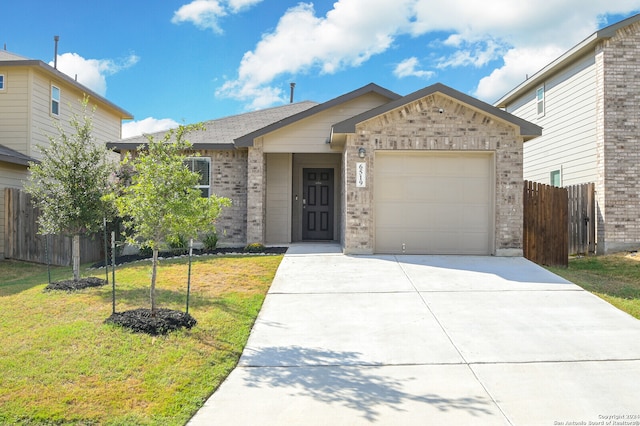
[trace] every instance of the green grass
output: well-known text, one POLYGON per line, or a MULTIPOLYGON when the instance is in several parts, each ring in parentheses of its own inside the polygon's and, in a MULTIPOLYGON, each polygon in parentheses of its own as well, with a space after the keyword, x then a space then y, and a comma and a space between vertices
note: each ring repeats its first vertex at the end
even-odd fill
MULTIPOLYGON (((191 417, 236 365, 282 256, 201 257, 193 263, 190 306, 189 311, 199 322, 192 330, 183 330, 160 337, 132 333, 116 326, 105 325, 104 321, 111 313, 111 285, 74 292, 44 292, 48 277, 46 267, 11 261, 0 261, 0 424, 51 425, 182 425, 191 417)), ((149 306, 150 263, 143 262, 117 268, 117 311, 149 306)), ((187 263, 183 260, 162 261, 157 284, 159 307, 185 310, 187 263)), ((52 268, 52 280, 69 279, 71 275, 69 268, 52 268)), ((104 278, 104 270, 86 271, 83 276, 93 275, 104 278)))
POLYGON ((548 268, 553 272, 595 294, 620 309, 640 320, 640 255, 633 257, 622 253, 605 256, 593 256, 571 259, 568 268, 548 268))

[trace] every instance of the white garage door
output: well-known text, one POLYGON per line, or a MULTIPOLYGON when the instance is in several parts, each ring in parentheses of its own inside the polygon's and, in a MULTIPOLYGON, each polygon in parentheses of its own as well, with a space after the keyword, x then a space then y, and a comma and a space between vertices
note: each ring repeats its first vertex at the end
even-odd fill
POLYGON ((491 253, 493 222, 493 190, 492 155, 488 153, 428 153, 415 152, 376 152, 374 170, 375 236, 375 252, 380 253, 434 254, 457 254, 486 255, 491 253))

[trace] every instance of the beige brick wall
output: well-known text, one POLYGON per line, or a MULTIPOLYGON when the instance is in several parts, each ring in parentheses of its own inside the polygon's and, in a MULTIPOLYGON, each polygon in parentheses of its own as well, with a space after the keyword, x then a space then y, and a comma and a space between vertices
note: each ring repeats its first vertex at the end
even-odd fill
POLYGON ((619 30, 615 36, 601 43, 596 52, 596 66, 598 83, 597 99, 598 111, 597 145, 598 157, 598 180, 596 184, 598 211, 598 252, 605 253, 640 247, 640 77, 640 23, 636 23, 619 30))
POLYGON ((201 154, 211 158, 211 191, 218 196, 222 196, 231 199, 233 205, 223 208, 216 225, 220 246, 244 246, 246 242, 247 202, 247 162, 248 154, 246 150, 229 150, 227 151, 207 151, 201 154))
POLYGON ((345 251, 352 253, 372 253, 374 246, 373 191, 374 159, 374 150, 396 150, 493 151, 495 160, 495 238, 494 255, 522 255, 522 193, 523 189, 522 158, 523 141, 514 127, 442 95, 434 94, 372 119, 358 126, 355 134, 348 137, 344 152, 344 227, 343 240, 345 251), (367 188, 357 188, 353 177, 356 172, 356 162, 367 162, 367 188), (358 147, 364 147, 367 152, 365 160, 358 158, 358 147), (444 113, 438 112, 441 107, 444 113))
POLYGON ((253 147, 248 150, 247 190, 247 219, 246 223, 247 231, 247 243, 252 243, 256 242, 265 243, 265 229, 264 225, 265 221, 266 183, 266 175, 265 171, 266 167, 265 158, 262 139, 255 139, 253 147))

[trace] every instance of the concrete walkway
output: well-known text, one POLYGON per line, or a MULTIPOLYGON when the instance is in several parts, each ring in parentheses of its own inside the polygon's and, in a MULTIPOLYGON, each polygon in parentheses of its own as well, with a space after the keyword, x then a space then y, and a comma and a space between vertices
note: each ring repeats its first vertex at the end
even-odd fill
POLYGON ((640 425, 640 322, 589 293, 522 258, 438 256, 344 256, 337 245, 294 245, 284 257, 238 366, 191 421, 189 425, 564 425, 627 420, 629 425, 640 425))

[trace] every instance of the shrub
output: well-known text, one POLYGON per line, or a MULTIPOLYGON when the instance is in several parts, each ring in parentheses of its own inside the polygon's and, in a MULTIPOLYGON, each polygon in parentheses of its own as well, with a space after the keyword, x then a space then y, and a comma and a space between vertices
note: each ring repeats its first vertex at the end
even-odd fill
POLYGON ((257 253, 264 252, 265 248, 264 244, 258 243, 250 243, 245 247, 244 251, 250 253, 257 253))
POLYGON ((186 253, 188 248, 188 243, 186 239, 182 236, 180 234, 179 236, 169 239, 168 242, 170 249, 174 252, 182 253, 186 253))
POLYGON ((214 251, 217 246, 218 238, 216 233, 209 233, 204 236, 202 242, 205 249, 205 250, 210 251, 214 251))

